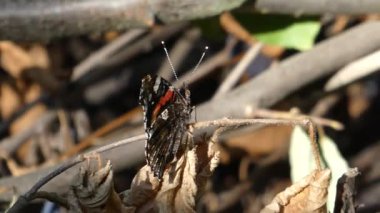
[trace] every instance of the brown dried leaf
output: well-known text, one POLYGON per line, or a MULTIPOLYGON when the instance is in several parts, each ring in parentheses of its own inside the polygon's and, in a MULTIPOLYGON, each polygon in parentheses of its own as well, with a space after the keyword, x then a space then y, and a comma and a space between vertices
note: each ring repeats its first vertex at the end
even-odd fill
POLYGON ((39 45, 33 45, 28 51, 24 49, 18 45, 12 42, 8 41, 2 41, 0 44, 0 49, 1 55, 0 62, 3 69, 7 71, 10 75, 17 79, 19 79, 24 69, 36 66, 43 68, 47 68, 49 65, 49 60, 48 55, 46 49, 39 45))
POLYGON ((113 182, 113 176, 112 167, 109 160, 104 168, 100 168, 100 159, 99 157, 94 160, 90 157, 87 162, 80 169, 76 177, 72 181, 72 186, 69 197, 70 212, 126 212, 122 203, 117 193, 115 192, 113 182), (97 163, 97 166, 93 165, 97 163))
POLYGON ((261 212, 263 213, 286 212, 327 212, 326 205, 328 188, 331 175, 331 171, 327 169, 321 171, 315 170, 309 175, 304 178, 298 182, 287 188, 276 196, 271 203, 266 206, 261 212))
POLYGON ((337 184, 337 191, 335 201, 334 212, 356 212, 356 207, 357 205, 355 204, 356 200, 357 183, 357 179, 360 174, 359 170, 356 168, 350 168, 347 172, 340 177, 337 184))
POLYGON ((32 59, 26 51, 19 46, 12 42, 8 41, 2 41, 4 42, 0 42, 1 62, 1 66, 11 75, 15 78, 18 79, 20 76, 23 70, 26 68, 32 67, 34 63, 32 59))
POLYGON ((37 44, 34 44, 29 48, 28 53, 33 60, 33 65, 37 67, 39 67, 43 69, 48 69, 50 65, 50 62, 47 50, 46 49, 46 48, 41 45, 37 44))
POLYGON ((144 166, 135 177, 132 183, 131 189, 125 192, 123 201, 126 206, 131 207, 135 207, 136 211, 175 212, 195 212, 196 203, 204 192, 207 181, 218 164, 219 160, 219 152, 216 151, 215 144, 211 142, 209 143, 203 142, 188 151, 174 163, 170 167, 165 173, 161 182, 160 182, 154 177, 148 166, 144 166))
POLYGON ((22 101, 21 98, 15 89, 16 88, 12 88, 12 86, 7 83, 2 83, 1 86, 0 106, 1 114, 2 118, 8 118, 12 115, 14 111, 18 109, 21 104, 22 101))

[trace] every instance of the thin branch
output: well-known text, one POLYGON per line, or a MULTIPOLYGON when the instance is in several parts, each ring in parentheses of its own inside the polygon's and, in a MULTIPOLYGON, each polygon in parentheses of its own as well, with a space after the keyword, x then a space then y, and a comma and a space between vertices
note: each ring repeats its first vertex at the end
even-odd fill
POLYGON ((225 64, 229 59, 229 55, 230 51, 236 43, 237 42, 234 38, 228 42, 227 43, 223 50, 222 50, 206 61, 199 66, 196 72, 192 72, 192 70, 187 71, 185 75, 184 75, 177 81, 172 84, 177 87, 181 87, 184 83, 189 84, 190 84, 213 72, 214 71, 219 67, 225 64))
POLYGON ((103 47, 99 50, 92 54, 75 67, 72 74, 71 79, 73 81, 84 75, 84 74, 92 69, 97 65, 100 64, 106 60, 113 54, 141 35, 147 31, 142 29, 137 29, 135 30, 127 31, 116 39, 103 47))
POLYGON ((253 112, 253 116, 256 117, 266 118, 283 119, 303 119, 306 117, 310 118, 314 122, 319 125, 324 126, 326 126, 332 128, 336 130, 342 130, 344 129, 344 125, 340 122, 333 120, 325 118, 323 118, 315 116, 311 116, 299 114, 295 114, 291 112, 285 112, 272 110, 262 109, 258 109, 253 112))
POLYGON ((113 131, 121 126, 133 118, 136 113, 136 112, 140 112, 140 108, 136 108, 132 110, 131 110, 115 119, 98 129, 86 137, 77 144, 62 155, 61 160, 65 159, 72 156, 89 147, 93 144, 95 140, 113 131))
POLYGON ((264 124, 265 125, 292 125, 290 126, 300 125, 305 126, 305 121, 303 120, 293 120, 271 119, 235 119, 221 118, 223 119, 219 119, 210 121, 202 121, 192 124, 193 129, 198 129, 209 128, 210 126, 215 127, 230 127, 235 128, 243 126, 252 125, 264 124))
POLYGON ((251 46, 242 59, 235 67, 221 85, 220 85, 213 98, 215 99, 220 97, 228 91, 230 91, 233 86, 237 83, 241 76, 246 70, 250 63, 252 63, 259 53, 263 45, 260 43, 256 43, 255 45, 251 46))
POLYGON ((325 88, 326 91, 330 91, 334 90, 351 83, 372 74, 375 72, 380 70, 380 50, 377 51, 355 61, 349 64, 340 70, 326 83, 325 88))
POLYGON ((126 49, 122 49, 116 54, 115 54, 107 60, 100 64, 100 68, 107 68, 124 63, 139 54, 151 51, 155 47, 161 44, 161 41, 166 40, 180 32, 188 26, 188 23, 184 22, 184 23, 173 24, 169 26, 157 27, 152 32, 135 42, 126 49))

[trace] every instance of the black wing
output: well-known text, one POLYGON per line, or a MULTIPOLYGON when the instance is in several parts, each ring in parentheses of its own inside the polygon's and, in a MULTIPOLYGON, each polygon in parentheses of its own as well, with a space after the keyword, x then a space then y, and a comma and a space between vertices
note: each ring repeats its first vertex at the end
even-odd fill
POLYGON ((168 82, 162 78, 158 77, 152 77, 148 75, 143 79, 140 94, 140 104, 143 108, 144 114, 145 131, 147 136, 145 151, 147 163, 151 168, 155 176, 161 179, 164 171, 169 163, 173 161, 179 150, 187 144, 189 138, 186 125, 189 119, 191 113, 191 109, 189 101, 189 93, 183 95, 168 82))

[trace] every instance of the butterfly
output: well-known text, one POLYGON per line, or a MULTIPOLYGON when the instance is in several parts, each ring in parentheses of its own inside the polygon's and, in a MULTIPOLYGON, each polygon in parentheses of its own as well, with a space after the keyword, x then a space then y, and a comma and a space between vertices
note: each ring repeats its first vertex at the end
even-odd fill
POLYGON ((192 110, 190 103, 190 92, 186 86, 181 89, 177 89, 166 80, 158 76, 147 75, 142 80, 139 98, 139 103, 142 107, 144 112, 144 126, 147 139, 145 145, 145 153, 147 165, 150 167, 155 177, 162 180, 162 177, 169 164, 175 160, 178 154, 183 152, 192 139, 188 133, 187 124, 190 119, 192 110))

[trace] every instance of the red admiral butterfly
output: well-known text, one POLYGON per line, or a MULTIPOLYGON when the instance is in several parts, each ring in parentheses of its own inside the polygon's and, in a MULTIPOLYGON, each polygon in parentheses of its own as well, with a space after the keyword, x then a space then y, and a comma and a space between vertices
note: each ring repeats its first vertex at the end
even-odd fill
POLYGON ((192 110, 190 103, 190 92, 187 88, 181 89, 174 88, 168 81, 158 76, 153 76, 147 75, 142 80, 142 85, 140 90, 139 103, 142 107, 144 112, 144 122, 147 139, 145 146, 145 152, 147 164, 151 167, 155 177, 161 179, 168 164, 172 162, 178 154, 184 150, 190 141, 192 139, 188 133, 186 125, 190 118, 192 110))

